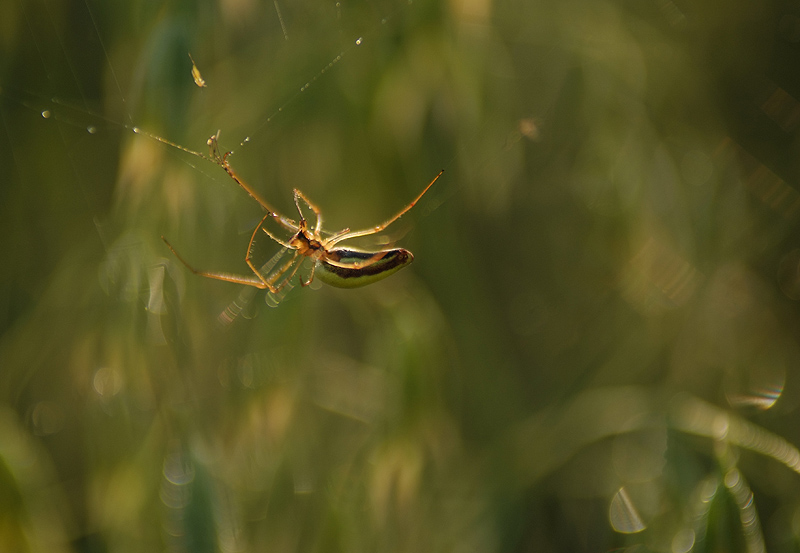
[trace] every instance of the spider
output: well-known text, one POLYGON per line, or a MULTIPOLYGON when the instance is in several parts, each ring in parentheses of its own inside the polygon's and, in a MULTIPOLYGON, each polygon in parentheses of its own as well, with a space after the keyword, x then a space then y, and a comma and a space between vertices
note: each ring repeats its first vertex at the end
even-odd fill
POLYGON ((329 285, 342 288, 354 288, 370 284, 390 276, 413 261, 412 252, 399 248, 376 251, 368 251, 334 246, 340 242, 381 232, 410 210, 442 175, 444 170, 440 171, 413 201, 392 217, 380 224, 370 228, 354 231, 347 228, 325 237, 322 228, 323 218, 319 208, 297 189, 293 190, 294 202, 299 214, 299 220, 295 221, 278 213, 235 173, 227 160, 231 152, 221 153, 218 145, 219 131, 207 140, 212 160, 225 170, 228 175, 256 201, 262 206, 266 213, 252 233, 245 256, 245 261, 254 274, 249 276, 199 270, 190 265, 175 249, 163 235, 162 238, 172 253, 194 274, 213 279, 265 289, 276 294, 289 284, 305 258, 314 260, 307 280, 298 275, 298 280, 303 287, 310 285, 315 277, 329 285), (282 250, 260 269, 253 262, 253 244, 260 229, 274 241, 282 246, 282 250), (293 234, 288 240, 281 240, 263 226, 270 219, 293 234), (314 213, 316 220, 313 228, 305 218, 300 206, 301 201, 314 213), (280 257, 287 251, 293 252, 289 260, 279 265, 280 257))

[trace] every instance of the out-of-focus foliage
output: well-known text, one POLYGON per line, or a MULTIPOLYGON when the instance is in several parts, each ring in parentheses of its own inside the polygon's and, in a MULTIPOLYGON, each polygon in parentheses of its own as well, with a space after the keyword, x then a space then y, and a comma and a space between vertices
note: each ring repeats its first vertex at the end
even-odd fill
MULTIPOLYGON (((800 311, 800 3, 768 1, 488 0, 341 2, 10 0, 0 26, 0 551, 385 551, 797 551, 800 546, 800 428, 797 422, 800 311), (247 274, 243 252, 262 211, 218 166, 152 137, 203 153, 216 130, 238 173, 285 214, 292 214, 291 190, 298 187, 323 208, 328 229, 367 228, 401 208, 444 166, 445 176, 383 239, 413 250, 415 264, 386 280, 358 291, 297 286, 279 303, 238 286, 194 276, 163 246, 162 233, 198 268, 247 274)), ((263 262, 276 250, 265 238, 255 252, 263 262)))

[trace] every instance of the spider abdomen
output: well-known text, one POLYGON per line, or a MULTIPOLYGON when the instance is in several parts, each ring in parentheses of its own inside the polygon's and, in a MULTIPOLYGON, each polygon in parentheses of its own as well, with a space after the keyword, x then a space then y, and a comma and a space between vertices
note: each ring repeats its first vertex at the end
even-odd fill
POLYGON ((341 288, 353 288, 367 285, 385 278, 393 274, 413 261, 413 256, 411 252, 402 248, 372 252, 368 252, 343 248, 333 248, 327 255, 317 261, 315 276, 325 283, 329 285, 341 288))

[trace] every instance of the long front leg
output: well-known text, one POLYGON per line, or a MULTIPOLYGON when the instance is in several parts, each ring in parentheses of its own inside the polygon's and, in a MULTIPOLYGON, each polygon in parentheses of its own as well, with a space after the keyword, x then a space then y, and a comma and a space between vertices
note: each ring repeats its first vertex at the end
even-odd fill
POLYGON ((223 168, 230 177, 257 202, 282 226, 288 230, 295 232, 298 230, 298 225, 292 220, 282 215, 276 210, 253 189, 238 176, 229 163, 227 159, 231 152, 221 153, 218 145, 219 131, 209 138, 207 142, 212 160, 223 168))

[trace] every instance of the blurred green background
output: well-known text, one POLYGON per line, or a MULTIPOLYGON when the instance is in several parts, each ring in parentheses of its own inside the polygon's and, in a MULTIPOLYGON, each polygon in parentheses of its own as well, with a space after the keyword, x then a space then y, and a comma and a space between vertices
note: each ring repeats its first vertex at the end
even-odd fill
POLYGON ((0 551, 94 552, 385 551, 800 551, 800 425, 798 421, 800 258, 800 2, 769 0, 493 0, 334 2, 230 0, 184 1, 5 0, 0 31, 0 551), (299 188, 322 207, 329 230, 378 224, 412 199, 442 167, 447 172, 418 205, 379 239, 414 251, 414 265, 384 281, 358 290, 294 287, 278 305, 244 287, 194 276, 168 253, 162 233, 198 268, 245 274, 244 249, 262 211, 218 166, 152 137, 203 153, 216 130, 235 170, 274 205, 292 217, 291 189, 299 188), (208 87, 194 84, 189 52, 208 87))

